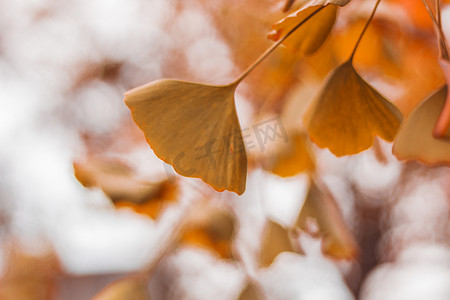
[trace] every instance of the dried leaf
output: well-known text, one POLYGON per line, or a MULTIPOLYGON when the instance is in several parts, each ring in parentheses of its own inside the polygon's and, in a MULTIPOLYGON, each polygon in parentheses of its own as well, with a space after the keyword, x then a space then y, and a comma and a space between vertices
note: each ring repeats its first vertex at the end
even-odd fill
MULTIPOLYGON (((450 93, 447 91, 445 103, 440 114, 436 123, 433 130, 433 136, 437 138, 445 138, 450 141, 450 93)), ((441 58, 439 61, 441 68, 443 69, 447 87, 450 86, 450 60, 447 58, 441 58)))
POLYGON ((7 258, 4 262, 7 263, 0 282, 0 299, 5 300, 11 300, 22 299, 31 300, 54 299, 56 290, 56 283, 59 272, 55 255, 34 256, 27 254, 17 249, 13 249, 9 254, 7 258))
POLYGON ((315 168, 314 158, 310 148, 309 142, 305 133, 301 132, 296 132, 291 134, 290 133, 289 142, 281 144, 278 148, 278 153, 276 153, 272 159, 268 159, 268 163, 263 167, 267 170, 282 177, 287 177, 295 175, 305 171, 313 171, 315 168))
POLYGON ((130 109, 134 121, 144 133, 147 141, 157 156, 174 167, 175 171, 184 176, 200 178, 218 191, 229 190, 241 194, 245 191, 247 160, 240 127, 235 108, 234 97, 235 85, 223 86, 213 86, 173 80, 158 80, 129 91, 125 95, 125 102, 130 109))
MULTIPOLYGON (((298 29, 287 39, 282 43, 288 48, 295 52, 307 55, 314 53, 324 43, 331 31, 335 22, 337 14, 337 6, 333 5, 328 5, 298 29)), ((292 29, 303 20, 314 12, 318 8, 316 6, 310 7, 302 8, 283 19, 273 25, 273 30, 269 33, 268 38, 274 41, 278 40, 286 33, 292 29)))
POLYGON ((267 267, 271 265, 274 260, 280 253, 285 252, 293 252, 294 250, 289 237, 289 232, 283 227, 277 223, 269 220, 264 231, 264 235, 259 257, 259 265, 262 267, 267 267))
POLYGON ((321 5, 324 6, 330 4, 341 6, 344 6, 350 2, 352 0, 297 0, 298 4, 302 6, 302 7, 309 6, 317 6, 321 5))
POLYGON ((150 297, 146 281, 142 278, 134 277, 130 277, 116 281, 106 287, 95 296, 91 300, 150 300, 150 297))
POLYGON ((261 295, 261 292, 256 285, 251 282, 248 282, 246 286, 241 293, 238 299, 239 300, 259 300, 263 299, 261 295))
POLYGON ((332 195, 324 186, 318 187, 316 183, 312 182, 306 199, 295 225, 304 231, 311 232, 309 221, 314 220, 318 227, 318 233, 323 239, 322 249, 324 253, 339 259, 350 259, 355 257, 358 251, 356 240, 345 224, 340 211, 332 195))
POLYGON ((227 211, 216 207, 207 206, 196 211, 196 213, 191 216, 184 226, 182 232, 181 241, 182 243, 202 247, 217 253, 222 258, 233 258, 232 247, 231 243, 234 237, 236 226, 236 220, 234 216, 227 211))
MULTIPOLYGON (((435 123, 446 102, 446 97, 448 90, 446 85, 430 96, 414 109, 402 125, 393 146, 393 153, 398 159, 413 160, 418 160, 428 164, 433 164, 450 163, 450 142, 446 140, 437 139, 433 137, 432 130, 435 123)), ((449 134, 450 130, 446 132, 449 134)))
POLYGON ((155 183, 137 179, 132 169, 128 166, 121 162, 116 160, 110 160, 89 158, 83 161, 77 161, 73 163, 75 177, 87 188, 96 187, 101 188, 106 195, 114 202, 121 201, 126 201, 138 204, 145 202, 162 194, 167 185, 162 182, 155 183))
POLYGON ((326 147, 337 156, 356 154, 371 147, 375 134, 388 141, 393 141, 402 120, 402 115, 396 107, 365 81, 361 78, 352 65, 351 61, 348 61, 334 70, 316 99, 311 103, 304 116, 304 123, 309 134, 310 139, 320 147, 326 147))

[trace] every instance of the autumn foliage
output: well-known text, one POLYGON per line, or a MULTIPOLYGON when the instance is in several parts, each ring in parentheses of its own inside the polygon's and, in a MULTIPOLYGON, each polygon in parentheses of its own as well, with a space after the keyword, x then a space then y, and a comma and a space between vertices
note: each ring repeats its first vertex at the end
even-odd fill
MULTIPOLYGON (((183 251, 200 250, 203 256, 240 270, 241 274, 239 287, 229 298, 244 300, 273 299, 284 294, 272 284, 279 268, 288 268, 290 259, 305 268, 319 256, 324 270, 333 270, 345 299, 359 297, 365 281, 381 261, 374 249, 383 242, 387 253, 400 252, 404 244, 382 240, 381 216, 391 213, 400 200, 412 190, 414 176, 436 176, 448 183, 450 156, 450 51, 443 27, 442 11, 449 8, 448 1, 390 0, 200 1, 194 1, 211 19, 216 35, 227 46, 233 67, 225 78, 213 78, 214 71, 203 75, 190 69, 188 60, 181 55, 183 49, 173 49, 164 60, 164 67, 159 78, 116 79, 126 61, 116 63, 103 62, 101 70, 88 68, 74 81, 73 90, 95 78, 123 87, 126 119, 111 137, 100 137, 88 131, 80 133, 86 150, 73 161, 74 176, 84 188, 100 191, 110 200, 110 210, 129 211, 154 223, 161 233, 145 265, 98 290, 92 300, 132 299, 195 299, 195 293, 179 287, 177 258, 183 251), (352 172, 356 159, 369 160, 384 172, 390 166, 400 169, 394 182, 365 189, 352 172), (155 155, 166 173, 144 177, 139 171, 139 162, 124 159, 137 144, 155 155), (290 188, 297 191, 303 183, 304 191, 295 194, 297 204, 281 219, 261 199, 283 202, 290 188), (270 190, 274 181, 278 187, 270 190)), ((50 259, 48 255, 37 261, 13 251, 0 290, 0 298, 11 299, 24 294, 23 299, 53 298, 55 281, 63 272, 59 267, 48 267, 38 277, 23 268, 26 263, 33 270, 50 259), (23 289, 17 287, 21 280, 29 281, 23 289)), ((175 0, 171 19, 189 5, 175 0)), ((168 36, 172 32, 170 20, 165 23, 168 36)), ((293 293, 284 299, 305 299, 293 293)), ((205 60, 216 53, 202 53, 205 60)))

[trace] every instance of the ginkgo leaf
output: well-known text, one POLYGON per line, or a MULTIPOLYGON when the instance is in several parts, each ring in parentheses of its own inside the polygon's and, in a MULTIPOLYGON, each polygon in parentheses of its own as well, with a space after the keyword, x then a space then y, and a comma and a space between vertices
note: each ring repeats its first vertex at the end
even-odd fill
MULTIPOLYGON (((314 53, 325 41, 332 29, 336 19, 337 11, 337 6, 333 5, 328 5, 314 16, 311 20, 298 29, 287 39, 283 43, 285 46, 293 51, 307 55, 314 53)), ((269 33, 268 38, 274 41, 279 40, 284 33, 288 32, 317 9, 317 6, 302 8, 283 19, 273 25, 273 30, 269 33)))
MULTIPOLYGON (((450 141, 450 93, 447 91, 445 103, 443 107, 436 123, 434 127, 433 132, 434 137, 439 138, 445 138, 450 141)), ((450 86, 450 59, 447 57, 439 60, 440 65, 443 70, 446 81, 447 87, 450 86)))
POLYGON ((261 292, 255 284, 251 282, 248 282, 246 286, 242 291, 238 299, 239 300, 259 300, 264 298, 261 296, 261 292))
POLYGON ((218 191, 229 190, 240 194, 244 193, 246 181, 247 161, 241 130, 235 108, 234 95, 236 85, 220 86, 214 86, 174 80, 158 80, 132 90, 125 94, 125 102, 130 109, 134 121, 144 133, 147 141, 158 157, 174 167, 175 171, 184 176, 200 178, 218 191))
POLYGON ((231 247, 235 232, 236 226, 236 220, 234 216, 226 210, 215 207, 208 206, 204 206, 190 216, 183 228, 180 240, 182 244, 187 244, 208 249, 216 253, 222 258, 228 259, 233 257, 232 247, 231 247))
POLYGON ((264 169, 282 177, 286 177, 293 176, 301 172, 308 171, 313 171, 315 167, 314 159, 306 133, 302 132, 294 132, 289 135, 289 142, 281 144, 278 148, 279 149, 273 157, 267 159, 267 163, 264 165, 264 169))
MULTIPOLYGON (((400 159, 411 160, 418 160, 428 164, 433 164, 450 163, 450 141, 434 138, 432 134, 432 130, 435 123, 446 102, 446 97, 448 90, 447 85, 440 89, 431 95, 414 109, 402 125, 393 146, 393 152, 396 157, 400 159)), ((450 129, 447 133, 450 134, 450 129)))
POLYGON ((318 187, 313 180, 301 211, 296 222, 296 226, 306 232, 310 231, 310 227, 309 220, 315 220, 318 227, 318 234, 323 238, 322 251, 326 254, 341 259, 347 259, 354 258, 358 251, 357 243, 353 235, 347 227, 339 209, 331 193, 323 186, 318 187))
POLYGON ((58 289, 58 278, 61 274, 58 264, 58 259, 54 253, 47 253, 43 255, 36 256, 28 254, 18 247, 13 247, 9 252, 5 251, 4 263, 0 283, 0 299, 5 300, 22 299, 31 300, 54 299, 58 289))
POLYGON ((142 278, 136 277, 131 277, 116 281, 106 287, 95 296, 91 300, 150 300, 150 297, 146 281, 142 278))
POLYGON ((318 5, 324 6, 330 4, 341 6, 344 6, 350 2, 352 0, 297 0, 296 3, 302 7, 309 6, 320 6, 318 5))
POLYGON ((294 250, 289 236, 289 232, 283 227, 277 223, 269 220, 265 227, 262 244, 259 257, 259 265, 262 267, 267 267, 271 265, 274 260, 280 253, 285 252, 293 252, 294 250))
POLYGON ((356 154, 371 147, 375 134, 388 141, 393 141, 402 120, 402 115, 396 107, 365 81, 361 77, 353 67, 351 59, 335 69, 318 95, 311 103, 304 115, 304 123, 309 135, 310 139, 320 147, 327 148, 337 156, 356 154))
POLYGON ((107 159, 86 158, 88 159, 76 161, 73 164, 75 176, 82 185, 88 188, 97 187, 101 188, 106 195, 114 202, 121 201, 125 201, 137 204, 141 204, 162 194, 167 185, 163 182, 151 182, 138 179, 131 168, 120 161, 107 159))

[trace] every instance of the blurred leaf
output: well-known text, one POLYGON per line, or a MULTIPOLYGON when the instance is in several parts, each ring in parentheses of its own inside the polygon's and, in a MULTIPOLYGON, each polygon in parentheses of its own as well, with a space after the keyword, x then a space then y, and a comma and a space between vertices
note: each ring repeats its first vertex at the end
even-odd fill
MULTIPOLYGON (((295 52, 307 55, 314 53, 325 41, 332 29, 336 19, 337 11, 337 6, 333 5, 328 5, 307 22, 298 29, 287 39, 282 43, 288 48, 295 52)), ((315 6, 311 7, 302 8, 285 18, 274 24, 273 29, 268 35, 269 39, 276 41, 280 39, 283 35, 291 30, 303 20, 319 8, 315 6)))
POLYGON ((319 187, 312 181, 307 197, 295 225, 304 231, 312 233, 310 221, 314 219, 318 227, 318 233, 323 239, 322 249, 324 253, 339 259, 350 259, 355 257, 358 251, 358 247, 354 237, 347 227, 339 209, 331 193, 323 186, 319 187))
POLYGON ((139 213, 145 214, 155 219, 168 202, 176 201, 177 190, 176 185, 168 180, 157 182, 149 182, 138 179, 130 167, 117 160, 110 160, 90 158, 84 161, 78 161, 73 163, 76 178, 86 187, 99 187, 114 203, 117 208, 126 207, 130 208, 139 213))
POLYGON ((18 249, 13 249, 6 258, 5 263, 7 263, 0 282, 0 299, 5 300, 16 300, 20 299, 29 300, 55 299, 56 284, 56 280, 59 273, 56 257, 52 254, 48 254, 44 256, 33 256, 25 253, 18 249))
POLYGON ((232 247, 232 240, 233 240, 236 228, 236 219, 230 212, 216 207, 208 206, 204 206, 191 215, 182 230, 181 243, 202 247, 210 250, 218 254, 222 258, 233 258, 232 247))
POLYGON ((267 159, 268 163, 263 167, 267 170, 282 177, 286 177, 293 176, 301 172, 308 171, 313 171, 315 168, 314 158, 310 148, 309 141, 306 134, 303 132, 295 132, 291 134, 290 133, 289 142, 279 145, 278 152, 271 159, 267 159))
POLYGON ((256 285, 251 282, 248 282, 246 286, 241 293, 238 299, 239 300, 262 300, 261 292, 257 287, 256 285))
MULTIPOLYGON (((433 164, 450 163, 450 142, 446 140, 437 139, 433 137, 432 133, 433 127, 446 102, 446 97, 448 90, 447 85, 440 89, 431 95, 419 105, 415 108, 402 125, 393 146, 393 153, 399 159, 414 160, 418 160, 428 164, 433 164)), ((446 131, 448 135, 450 131, 446 131)))
POLYGON ((271 265, 274 260, 280 253, 285 252, 294 252, 293 246, 292 246, 288 231, 283 227, 277 223, 269 220, 265 227, 262 244, 259 257, 259 265, 262 267, 267 267, 271 265))
POLYGON ((352 0, 296 0, 297 4, 303 7, 306 6, 320 6, 318 5, 324 6, 330 4, 342 6, 344 6, 350 2, 352 0))
POLYGON ((158 80, 129 91, 125 95, 125 102, 130 109, 134 121, 144 133, 147 141, 157 156, 174 167, 175 171, 184 176, 200 178, 218 191, 229 190, 241 194, 245 191, 247 160, 240 127, 236 112, 234 100, 234 92, 237 85, 221 86, 213 86, 173 80, 158 80))
POLYGON ((97 187, 101 188, 106 195, 114 202, 122 200, 138 204, 158 196, 162 193, 165 186, 160 182, 154 183, 137 179, 136 176, 130 167, 119 161, 115 160, 110 160, 89 158, 84 161, 77 161, 73 163, 75 176, 78 180, 84 186, 88 188, 97 187))
POLYGON ((168 180, 164 180, 166 181, 159 182, 159 192, 154 194, 153 197, 150 197, 145 201, 138 203, 136 203, 125 200, 116 201, 114 204, 116 208, 130 208, 136 212, 141 214, 145 214, 153 219, 155 219, 160 215, 161 211, 165 209, 169 204, 169 203, 177 200, 177 194, 178 190, 176 185, 168 180))
POLYGON ((304 116, 304 122, 309 134, 310 139, 320 147, 326 147, 337 156, 356 154, 371 147, 375 134, 388 141, 393 141, 403 117, 398 109, 371 86, 361 78, 352 65, 351 61, 347 61, 334 70, 319 94, 309 107, 304 116))
POLYGON ((143 279, 136 277, 131 277, 116 281, 112 283, 106 287, 95 296, 91 300, 150 300, 150 297, 147 285, 149 284, 143 279))

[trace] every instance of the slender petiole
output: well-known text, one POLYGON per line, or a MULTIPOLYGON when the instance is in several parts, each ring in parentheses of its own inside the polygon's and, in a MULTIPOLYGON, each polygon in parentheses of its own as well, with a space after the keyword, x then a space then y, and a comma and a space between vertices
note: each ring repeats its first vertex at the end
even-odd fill
POLYGON ((309 15, 293 28, 284 36, 270 47, 249 67, 234 81, 233 81, 231 85, 237 85, 257 66, 268 56, 283 42, 293 33, 301 26, 305 23, 325 7, 326 6, 322 6, 316 10, 309 15))
POLYGON ((353 58, 358 47, 366 31, 374 16, 377 8, 381 0, 377 0, 377 1, 373 10, 360 35, 356 43, 352 53, 349 59, 349 61, 353 61, 353 58))

